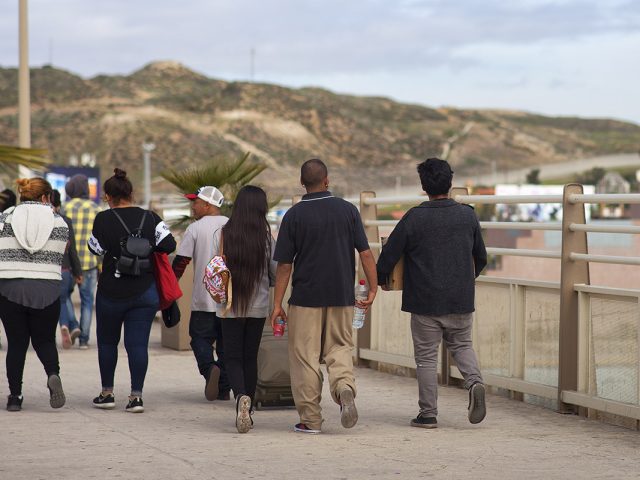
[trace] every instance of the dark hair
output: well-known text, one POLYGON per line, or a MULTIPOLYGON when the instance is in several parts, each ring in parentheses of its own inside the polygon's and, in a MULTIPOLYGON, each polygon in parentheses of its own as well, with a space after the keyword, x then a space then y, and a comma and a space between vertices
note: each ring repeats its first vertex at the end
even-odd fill
POLYGON ((430 195, 440 195, 447 194, 451 188, 452 182, 453 172, 450 166, 446 161, 436 158, 429 158, 418 165, 417 170, 419 174, 422 187, 425 192, 430 195))
POLYGON ((328 171, 326 165, 320 159, 315 158, 305 161, 301 168, 301 183, 306 187, 314 187, 319 185, 328 177, 328 171))
POLYGON ((128 178, 125 171, 116 167, 114 170, 114 175, 105 181, 103 187, 104 193, 111 197, 116 205, 123 200, 128 201, 132 201, 133 188, 132 184, 128 178))
POLYGON ((233 309, 238 315, 243 316, 247 313, 250 302, 267 267, 267 257, 270 253, 271 234, 269 225, 266 219, 268 208, 266 193, 259 187, 248 185, 242 188, 235 199, 231 215, 229 220, 222 229, 223 239, 223 250, 233 281, 233 309))
POLYGON ((33 201, 40 202, 43 195, 49 197, 52 190, 51 184, 46 180, 40 177, 34 177, 32 178, 23 178, 16 180, 17 187, 20 197, 20 202, 29 201, 33 201))
POLYGON ((55 189, 53 189, 50 196, 52 206, 57 208, 61 206, 61 196, 59 191, 55 189))
POLYGON ((0 194, 0 212, 5 210, 11 207, 16 205, 17 198, 14 192, 9 189, 4 189, 0 194))

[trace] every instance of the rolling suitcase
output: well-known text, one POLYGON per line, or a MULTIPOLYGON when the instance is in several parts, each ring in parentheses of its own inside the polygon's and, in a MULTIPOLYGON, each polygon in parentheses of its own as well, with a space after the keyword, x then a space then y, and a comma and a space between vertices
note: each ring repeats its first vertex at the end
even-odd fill
POLYGON ((266 408, 283 408, 295 406, 291 389, 288 354, 288 334, 287 330, 282 337, 275 337, 270 324, 265 324, 258 354, 258 376, 255 400, 255 409, 260 410, 266 408))

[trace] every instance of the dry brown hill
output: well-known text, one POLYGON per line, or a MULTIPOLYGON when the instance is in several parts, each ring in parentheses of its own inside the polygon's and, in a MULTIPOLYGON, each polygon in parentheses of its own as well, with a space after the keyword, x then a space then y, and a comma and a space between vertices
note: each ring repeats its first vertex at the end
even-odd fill
MULTIPOLYGON (((174 62, 154 62, 128 76, 97 76, 89 80, 53 67, 35 68, 31 72, 33 115, 33 146, 48 148, 56 164, 66 164, 70 156, 87 152, 95 154, 105 174, 115 165, 125 166, 135 177, 141 175, 141 142, 152 139, 158 147, 153 153, 153 175, 168 167, 183 168, 250 151, 271 168, 260 177, 261 182, 287 194, 296 190, 298 165, 314 155, 325 159, 329 163, 333 183, 341 193, 350 194, 368 188, 392 186, 397 176, 412 179, 416 162, 428 156, 447 156, 457 172, 486 173, 494 159, 510 169, 604 154, 636 152, 640 144, 640 126, 615 120, 548 117, 517 112, 436 108, 399 103, 386 98, 339 95, 317 88, 292 89, 274 85, 242 82, 227 82, 206 77, 174 62)), ((0 69, 0 143, 17 144, 17 69, 0 69)))

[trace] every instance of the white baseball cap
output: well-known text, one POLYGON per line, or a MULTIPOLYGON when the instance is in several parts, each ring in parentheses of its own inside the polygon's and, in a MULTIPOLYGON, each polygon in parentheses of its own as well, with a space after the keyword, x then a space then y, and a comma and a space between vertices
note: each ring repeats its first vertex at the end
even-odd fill
POLYGON ((195 200, 197 197, 212 205, 217 207, 221 207, 224 201, 224 196, 216 187, 212 186, 203 186, 198 189, 196 193, 189 194, 185 194, 184 197, 190 200, 195 200))

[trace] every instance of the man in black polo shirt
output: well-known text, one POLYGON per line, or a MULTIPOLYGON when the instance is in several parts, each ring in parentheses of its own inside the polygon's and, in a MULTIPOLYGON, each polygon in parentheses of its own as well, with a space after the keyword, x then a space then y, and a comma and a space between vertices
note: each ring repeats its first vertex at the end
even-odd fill
POLYGON ((279 231, 274 257, 278 264, 274 297, 274 309, 271 316, 272 326, 278 316, 287 319, 282 303, 293 266, 292 292, 288 310, 289 342, 289 359, 293 394, 300 420, 293 430, 304 433, 320 433, 322 418, 320 404, 323 378, 319 362, 324 361, 328 371, 331 395, 341 407, 341 423, 346 429, 356 425, 358 416, 354 401, 356 392, 352 360, 352 322, 354 311, 355 249, 358 250, 369 288, 368 299, 357 304, 366 310, 373 301, 377 291, 377 281, 374 258, 370 249, 358 211, 353 205, 332 195, 328 189, 329 183, 326 165, 321 160, 312 159, 302 164, 300 181, 308 193, 285 214, 279 231))
POLYGON ((412 427, 437 428, 437 358, 439 345, 443 337, 447 346, 464 378, 464 385, 469 391, 468 419, 473 424, 481 422, 486 414, 485 391, 476 356, 472 346, 472 325, 474 306, 475 279, 487 264, 487 255, 477 218, 472 208, 448 198, 453 173, 447 161, 431 158, 417 166, 422 186, 430 200, 409 210, 391 233, 378 259, 377 270, 379 284, 385 285, 387 278, 402 255, 404 259, 402 310, 411 313, 411 325, 418 379, 420 413, 411 422, 412 427))

